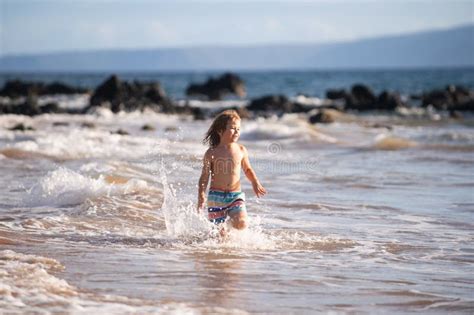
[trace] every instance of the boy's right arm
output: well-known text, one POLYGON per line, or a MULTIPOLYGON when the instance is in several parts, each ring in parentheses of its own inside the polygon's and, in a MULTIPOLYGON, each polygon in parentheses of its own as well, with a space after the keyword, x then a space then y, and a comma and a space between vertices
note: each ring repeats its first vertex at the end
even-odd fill
POLYGON ((203 165, 201 175, 199 179, 198 188, 198 201, 197 210, 199 211, 204 207, 206 200, 206 190, 208 185, 210 173, 211 173, 211 155, 210 150, 207 150, 204 156, 203 161, 203 165))

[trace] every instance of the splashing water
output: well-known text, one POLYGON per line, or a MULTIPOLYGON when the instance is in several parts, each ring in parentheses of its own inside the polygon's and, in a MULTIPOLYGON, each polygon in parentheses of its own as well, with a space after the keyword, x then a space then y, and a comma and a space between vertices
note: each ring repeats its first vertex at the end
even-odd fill
MULTIPOLYGON (((249 227, 241 231, 232 228, 229 221, 224 223, 228 232, 225 238, 218 237, 222 226, 218 226, 208 221, 205 213, 196 211, 196 206, 190 199, 193 197, 185 194, 182 189, 176 187, 172 184, 168 183, 167 169, 163 158, 161 160, 159 168, 160 179, 163 186, 163 203, 161 208, 165 222, 168 235, 181 241, 177 246, 183 245, 188 246, 210 248, 214 249, 218 248, 235 249, 262 249, 271 250, 276 248, 276 244, 270 236, 266 234, 262 226, 261 218, 259 216, 249 217, 249 227), (180 200, 178 200, 177 194, 180 194, 180 200)), ((175 171, 179 166, 175 165, 171 168, 171 172, 175 171)))
POLYGON ((186 238, 198 236, 209 232, 211 224, 201 215, 195 210, 192 202, 184 200, 180 203, 177 198, 177 192, 173 185, 168 183, 164 160, 162 158, 159 171, 161 182, 163 186, 163 198, 162 211, 165 221, 167 232, 170 237, 181 238, 186 238))
MULTIPOLYGON (((205 213, 196 211, 196 206, 193 200, 195 196, 191 193, 185 191, 184 187, 192 187, 190 183, 180 183, 176 185, 169 183, 168 179, 176 177, 176 172, 182 169, 180 163, 175 161, 168 163, 162 154, 158 167, 158 173, 163 190, 163 201, 161 210, 163 215, 168 236, 174 240, 173 247, 188 249, 192 248, 210 250, 236 250, 240 253, 244 250, 263 250, 267 251, 282 250, 300 250, 311 249, 324 250, 336 248, 352 248, 357 243, 335 237, 324 237, 318 234, 308 234, 303 232, 295 233, 288 231, 265 229, 262 217, 252 211, 248 214, 248 228, 244 230, 233 229, 228 219, 224 225, 215 225, 208 220, 205 213), (228 232, 225 238, 220 237, 220 230, 224 226, 228 232)), ((264 210, 265 205, 257 201, 253 206, 255 210, 264 210)))

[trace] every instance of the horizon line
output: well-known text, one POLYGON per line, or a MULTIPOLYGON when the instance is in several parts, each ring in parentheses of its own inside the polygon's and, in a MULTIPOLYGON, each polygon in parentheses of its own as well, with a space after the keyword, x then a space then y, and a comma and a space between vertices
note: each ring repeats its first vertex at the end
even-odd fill
POLYGON ((59 74, 98 75, 105 74, 109 75, 114 74, 120 75, 133 74, 149 74, 156 73, 167 74, 190 73, 219 73, 232 72, 236 73, 283 72, 325 72, 329 71, 342 72, 366 72, 389 71, 434 71, 438 70, 442 71, 449 70, 474 70, 474 65, 462 65, 446 66, 432 65, 430 66, 406 66, 390 67, 386 66, 378 67, 333 67, 311 68, 263 68, 217 69, 187 69, 165 70, 126 70, 122 69, 108 70, 98 70, 94 71, 88 70, 66 70, 52 71, 46 70, 24 71, 4 71, 0 70, 0 75, 20 75, 33 74, 50 75, 59 74))
POLYGON ((370 37, 364 37, 357 39, 331 41, 313 42, 275 42, 259 43, 237 44, 206 44, 175 46, 131 48, 130 47, 102 48, 60 50, 56 50, 33 53, 9 53, 4 55, 0 53, 0 59, 23 57, 37 57, 49 55, 56 55, 76 53, 81 53, 122 52, 145 51, 170 50, 197 49, 202 49, 217 48, 221 49, 226 48, 256 48, 276 46, 300 46, 333 45, 352 43, 364 41, 384 39, 394 38, 406 36, 446 31, 463 28, 474 27, 474 22, 459 24, 454 26, 434 28, 410 32, 393 34, 381 35, 370 37))

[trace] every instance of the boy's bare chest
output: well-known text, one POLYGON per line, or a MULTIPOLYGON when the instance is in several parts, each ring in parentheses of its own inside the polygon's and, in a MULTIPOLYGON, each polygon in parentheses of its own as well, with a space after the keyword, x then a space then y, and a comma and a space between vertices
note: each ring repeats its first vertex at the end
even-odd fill
POLYGON ((233 165, 234 167, 240 165, 243 157, 243 154, 237 150, 224 150, 220 151, 214 152, 212 161, 214 165, 217 165, 221 163, 229 164, 229 163, 233 165))

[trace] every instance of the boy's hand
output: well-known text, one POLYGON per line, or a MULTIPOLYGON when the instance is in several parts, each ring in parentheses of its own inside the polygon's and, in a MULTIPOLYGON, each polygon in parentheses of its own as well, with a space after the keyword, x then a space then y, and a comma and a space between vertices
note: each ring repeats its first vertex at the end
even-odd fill
POLYGON ((259 198, 263 196, 267 193, 265 189, 259 182, 252 183, 253 189, 257 197, 259 198))
POLYGON ((204 198, 200 198, 202 197, 198 198, 197 210, 198 214, 201 210, 202 209, 204 208, 206 201, 206 199, 204 198))

